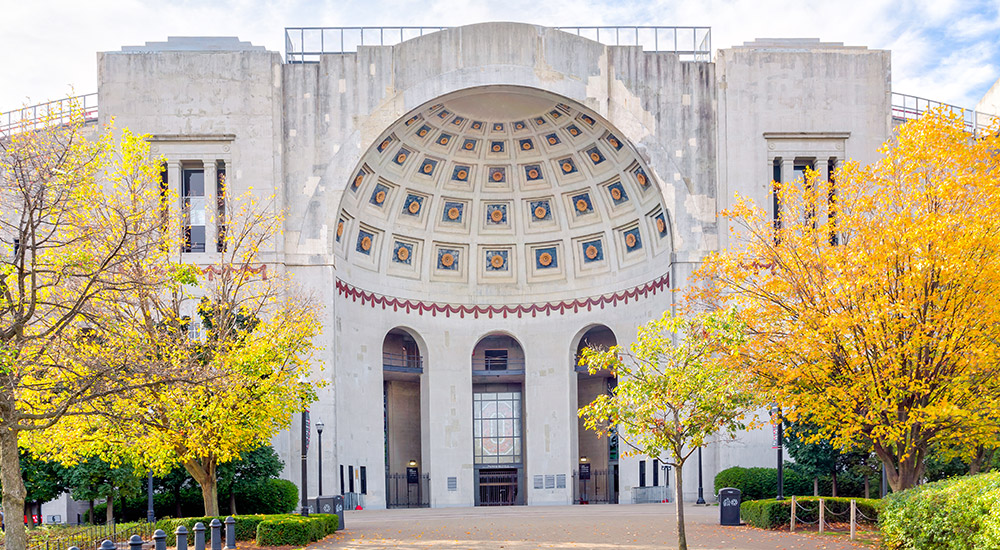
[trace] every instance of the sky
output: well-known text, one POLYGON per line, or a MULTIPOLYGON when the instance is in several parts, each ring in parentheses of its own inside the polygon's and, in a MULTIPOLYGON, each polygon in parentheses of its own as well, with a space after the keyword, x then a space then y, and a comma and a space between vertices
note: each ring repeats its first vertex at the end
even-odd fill
POLYGON ((517 21, 549 26, 642 25, 711 26, 713 50, 761 38, 810 37, 849 45, 892 50, 892 91, 972 108, 1000 76, 1000 0, 965 1, 955 0, 693 0, 504 0, 489 2, 478 0, 219 0, 212 2, 185 0, 0 0, 0 111, 77 94, 96 92, 96 52, 118 50, 124 45, 139 45, 173 36, 235 36, 275 51, 284 52, 284 28, 306 26, 456 26, 486 21, 517 21))

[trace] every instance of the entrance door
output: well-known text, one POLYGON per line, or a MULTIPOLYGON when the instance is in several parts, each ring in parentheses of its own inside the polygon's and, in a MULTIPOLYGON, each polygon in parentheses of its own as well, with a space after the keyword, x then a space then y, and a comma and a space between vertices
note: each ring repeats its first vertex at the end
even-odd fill
POLYGON ((477 505, 484 506, 506 506, 518 504, 518 469, 480 469, 478 476, 478 486, 477 505))

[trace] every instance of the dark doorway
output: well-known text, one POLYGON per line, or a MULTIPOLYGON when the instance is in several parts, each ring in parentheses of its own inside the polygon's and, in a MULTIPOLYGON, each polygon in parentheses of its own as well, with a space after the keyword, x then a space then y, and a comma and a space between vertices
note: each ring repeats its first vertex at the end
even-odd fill
POLYGON ((510 506, 518 503, 518 469, 480 469, 478 475, 478 492, 476 504, 480 506, 510 506))

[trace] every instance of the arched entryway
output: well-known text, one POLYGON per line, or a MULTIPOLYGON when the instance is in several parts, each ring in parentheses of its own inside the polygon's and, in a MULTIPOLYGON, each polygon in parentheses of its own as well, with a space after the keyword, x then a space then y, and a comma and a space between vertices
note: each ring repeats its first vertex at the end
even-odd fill
POLYGON ((493 333, 480 339, 473 350, 471 363, 472 371, 475 505, 482 506, 520 505, 525 503, 525 456, 523 431, 524 421, 523 389, 525 368, 525 355, 520 343, 509 334, 493 333))
MULTIPOLYGON (((584 425, 584 421, 581 417, 578 421, 578 465, 574 480, 574 503, 617 503, 619 499, 619 446, 617 436, 613 434, 609 437, 599 437, 597 432, 587 429, 584 425)), ((616 378, 608 371, 601 371, 591 374, 579 362, 583 350, 588 347, 606 349, 617 345, 617 340, 612 330, 605 325, 595 325, 585 330, 577 343, 574 355, 574 368, 577 373, 577 409, 583 407, 594 400, 598 395, 611 393, 616 385, 616 378)))
POLYGON ((391 508, 420 507, 429 506, 429 478, 423 467, 421 407, 421 385, 425 366, 423 348, 416 333, 398 326, 389 331, 383 340, 382 353, 386 494, 386 507, 391 508))

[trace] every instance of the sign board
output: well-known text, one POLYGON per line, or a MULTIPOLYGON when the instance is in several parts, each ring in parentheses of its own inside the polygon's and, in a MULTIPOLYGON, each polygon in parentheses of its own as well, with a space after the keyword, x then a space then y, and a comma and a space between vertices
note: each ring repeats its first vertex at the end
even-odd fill
POLYGON ((406 470, 407 484, 415 484, 419 482, 419 476, 417 467, 407 467, 406 470))
POLYGON ((779 442, 779 432, 777 424, 772 424, 772 449, 777 449, 782 448, 781 442, 779 442))
POLYGON ((591 464, 587 463, 581 463, 579 468, 580 478, 582 480, 587 480, 591 479, 591 464))

